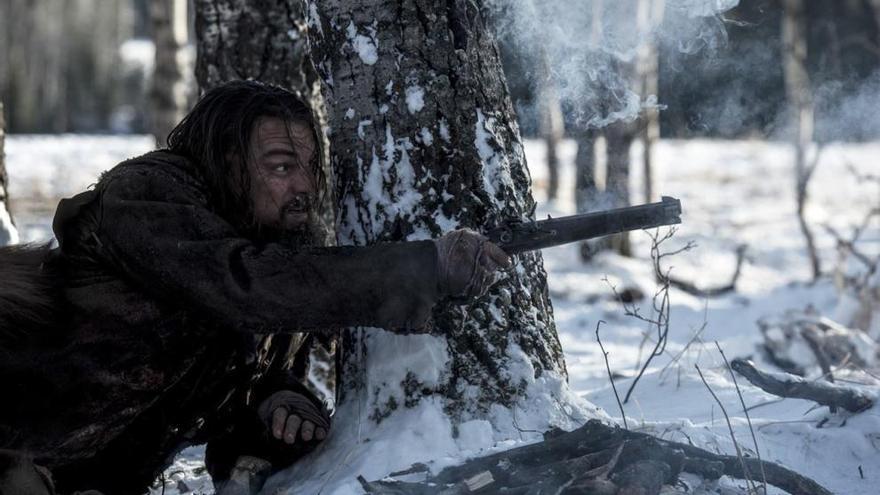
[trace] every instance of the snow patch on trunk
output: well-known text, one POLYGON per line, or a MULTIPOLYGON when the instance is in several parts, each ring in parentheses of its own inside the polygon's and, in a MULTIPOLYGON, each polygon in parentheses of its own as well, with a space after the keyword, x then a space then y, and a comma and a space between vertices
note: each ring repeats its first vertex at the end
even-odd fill
POLYGON ((420 86, 414 85, 406 88, 405 90, 407 107, 410 114, 416 114, 424 108, 424 91, 420 86))
POLYGON ((496 119, 492 117, 485 117, 482 111, 479 107, 476 111, 477 115, 477 120, 475 128, 475 145, 484 168, 483 179, 485 189, 492 199, 496 200, 500 188, 514 189, 514 185, 511 176, 511 164, 501 144, 505 142, 499 135, 496 129, 496 119))
MULTIPOLYGON (((419 211, 423 196, 417 189, 418 181, 410 159, 409 151, 413 149, 413 145, 409 138, 394 139, 390 125, 386 123, 386 138, 382 148, 382 156, 377 155, 375 148, 371 153, 371 158, 364 183, 363 197, 368 198, 367 214, 371 222, 371 229, 374 240, 384 229, 384 222, 400 218, 407 219, 407 223, 416 223, 415 219, 423 218, 419 211), (393 184, 389 192, 386 184, 393 184)), ((425 229, 416 229, 405 240, 431 239, 430 232, 425 229)), ((359 170, 363 170, 362 164, 359 158, 359 170)))
POLYGON ((358 54, 362 62, 367 65, 374 65, 378 60, 378 42, 376 36, 376 29, 373 27, 367 27, 370 36, 359 34, 356 26, 352 20, 346 29, 349 44, 353 50, 358 54))
POLYGON ((20 240, 17 230, 13 224, 5 203, 6 202, 0 201, 0 246, 18 244, 20 240))

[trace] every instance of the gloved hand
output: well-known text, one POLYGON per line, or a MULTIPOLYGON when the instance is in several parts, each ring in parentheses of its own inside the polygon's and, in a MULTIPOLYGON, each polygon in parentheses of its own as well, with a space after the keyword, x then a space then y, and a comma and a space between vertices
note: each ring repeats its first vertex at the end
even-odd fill
POLYGON ((495 282, 500 270, 506 270, 512 267, 512 262, 509 256, 499 247, 480 234, 469 229, 459 229, 444 235, 435 241, 438 252, 439 276, 441 293, 447 296, 471 298, 482 296, 495 282))
POLYGON ((321 441, 325 439, 330 430, 330 417, 325 408, 316 404, 308 397, 302 394, 287 390, 283 390, 273 394, 262 402, 258 408, 258 415, 269 430, 274 438, 281 440, 288 444, 293 444, 299 440, 308 442, 314 440, 321 441))

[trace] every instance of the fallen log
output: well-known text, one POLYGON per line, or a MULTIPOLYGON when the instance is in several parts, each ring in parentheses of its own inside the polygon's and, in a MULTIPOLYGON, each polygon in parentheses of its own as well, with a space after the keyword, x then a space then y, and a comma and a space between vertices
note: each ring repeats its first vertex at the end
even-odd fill
POLYGON ((744 359, 734 359, 731 363, 732 368, 754 385, 771 394, 787 398, 796 398, 810 400, 826 406, 839 407, 854 413, 863 411, 873 406, 874 400, 865 394, 853 388, 825 382, 813 382, 788 373, 769 373, 758 370, 752 362, 744 359))
MULTIPOLYGON (((746 478, 740 460, 735 456, 720 455, 692 446, 660 439, 644 433, 630 431, 591 420, 582 427, 570 432, 549 432, 542 442, 470 460, 459 466, 450 467, 420 482, 408 482, 391 479, 370 482, 361 477, 359 481, 366 492, 381 495, 452 495, 502 493, 509 494, 540 494, 544 493, 609 495, 629 493, 655 495, 660 493, 662 486, 675 484, 682 472, 692 473, 713 481, 724 475, 741 479, 746 478)), ((793 495, 831 495, 829 491, 814 481, 779 465, 763 461, 767 482, 793 495)), ((759 460, 745 457, 746 470, 760 472, 759 460)))

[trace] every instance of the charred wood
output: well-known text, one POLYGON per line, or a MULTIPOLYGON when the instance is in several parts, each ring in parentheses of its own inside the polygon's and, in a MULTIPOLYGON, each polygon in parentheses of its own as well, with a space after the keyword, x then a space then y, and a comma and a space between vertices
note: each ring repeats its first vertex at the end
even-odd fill
MULTIPOLYGON (((724 475, 742 479, 746 476, 738 457, 715 454, 696 447, 660 439, 644 433, 633 432, 592 420, 572 432, 548 433, 542 442, 471 460, 462 465, 448 468, 422 482, 404 482, 389 479, 371 482, 360 477, 361 486, 370 494, 441 494, 446 495, 476 493, 576 493, 614 494, 629 493, 658 494, 664 485, 674 484, 682 472, 689 472, 714 481, 724 475)), ((823 495, 831 493, 814 481, 774 463, 763 462, 769 483, 794 495, 823 495)), ((758 459, 744 458, 746 469, 756 473, 760 468, 758 459)))

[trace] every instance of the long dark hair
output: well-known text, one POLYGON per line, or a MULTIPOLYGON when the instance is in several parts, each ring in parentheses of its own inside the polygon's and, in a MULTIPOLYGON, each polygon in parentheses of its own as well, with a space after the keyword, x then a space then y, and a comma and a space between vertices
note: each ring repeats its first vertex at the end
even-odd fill
MULTIPOLYGON (((311 109, 292 92, 280 87, 256 81, 232 81, 216 87, 206 92, 182 121, 172 130, 167 139, 167 145, 170 151, 188 158, 198 170, 208 186, 212 205, 220 214, 229 219, 247 224, 253 220, 253 206, 249 196, 251 182, 245 160, 252 156, 250 137, 258 120, 265 117, 276 117, 288 122, 297 122, 305 124, 313 131, 316 145, 321 146, 311 109), (229 155, 237 155, 238 159, 228 160, 229 155)), ((321 194, 326 188, 326 177, 318 159, 309 164, 317 181, 317 191, 321 194)), ((315 152, 320 157, 320 149, 315 152)))

